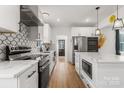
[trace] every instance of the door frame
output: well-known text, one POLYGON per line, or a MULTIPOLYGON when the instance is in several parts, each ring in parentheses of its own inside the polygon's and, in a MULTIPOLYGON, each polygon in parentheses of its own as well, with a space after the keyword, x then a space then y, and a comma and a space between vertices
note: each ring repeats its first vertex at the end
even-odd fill
POLYGON ((65 40, 65 61, 67 61, 68 52, 67 47, 68 49, 67 42, 67 36, 65 35, 57 35, 56 38, 56 47, 57 55, 57 59, 58 61, 59 53, 59 49, 58 51, 59 47, 58 42, 60 40, 65 40))

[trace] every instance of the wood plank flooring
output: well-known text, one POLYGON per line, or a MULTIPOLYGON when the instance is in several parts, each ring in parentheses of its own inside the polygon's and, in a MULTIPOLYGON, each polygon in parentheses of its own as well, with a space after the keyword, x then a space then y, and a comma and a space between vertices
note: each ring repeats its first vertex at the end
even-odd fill
POLYGON ((65 62, 64 57, 60 57, 59 60, 56 65, 53 71, 51 77, 50 75, 49 88, 85 88, 84 84, 83 83, 80 79, 75 70, 74 65, 71 64, 67 62, 65 62))

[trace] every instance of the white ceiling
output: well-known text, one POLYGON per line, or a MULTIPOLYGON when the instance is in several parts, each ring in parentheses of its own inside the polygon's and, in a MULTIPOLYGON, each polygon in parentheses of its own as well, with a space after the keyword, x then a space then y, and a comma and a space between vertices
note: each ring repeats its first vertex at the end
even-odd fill
MULTIPOLYGON (((49 18, 44 18, 44 20, 46 23, 50 23, 53 26, 95 26, 96 22, 96 12, 95 8, 98 6, 92 5, 40 5, 40 11, 43 12, 41 13, 46 12, 50 14, 48 17, 49 18), (61 19, 60 20, 60 22, 57 22, 57 18, 61 19)), ((116 10, 116 6, 114 5, 100 5, 99 16, 99 21, 103 20, 105 18, 110 15, 110 14, 116 10)))

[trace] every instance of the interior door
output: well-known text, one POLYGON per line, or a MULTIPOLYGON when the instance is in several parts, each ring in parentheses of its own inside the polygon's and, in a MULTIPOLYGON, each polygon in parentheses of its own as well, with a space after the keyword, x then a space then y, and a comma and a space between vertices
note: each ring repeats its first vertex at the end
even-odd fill
POLYGON ((58 41, 59 49, 59 56, 65 56, 65 40, 60 40, 58 41))

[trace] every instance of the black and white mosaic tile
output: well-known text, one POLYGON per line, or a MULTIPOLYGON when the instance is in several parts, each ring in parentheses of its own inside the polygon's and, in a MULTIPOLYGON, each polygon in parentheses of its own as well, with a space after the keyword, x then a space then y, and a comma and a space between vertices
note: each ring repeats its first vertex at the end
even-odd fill
POLYGON ((30 41, 27 37, 29 29, 28 27, 23 24, 21 24, 21 31, 20 32, 15 34, 16 33, 1 33, 0 36, 0 60, 5 60, 6 52, 6 48, 5 50, 6 45, 17 46, 29 46, 33 48, 37 47, 36 46, 36 42, 34 41, 30 41))

